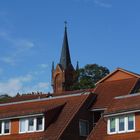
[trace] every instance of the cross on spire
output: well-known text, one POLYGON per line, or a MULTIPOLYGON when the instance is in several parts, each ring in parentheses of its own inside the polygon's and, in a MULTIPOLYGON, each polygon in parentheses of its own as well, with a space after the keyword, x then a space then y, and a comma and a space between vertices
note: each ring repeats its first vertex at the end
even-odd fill
POLYGON ((64 21, 65 27, 67 27, 67 21, 64 21))

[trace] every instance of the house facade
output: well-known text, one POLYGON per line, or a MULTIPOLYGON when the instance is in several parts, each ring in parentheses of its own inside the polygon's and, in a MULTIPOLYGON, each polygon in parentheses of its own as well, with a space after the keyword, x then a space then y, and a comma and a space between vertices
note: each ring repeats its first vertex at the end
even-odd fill
MULTIPOLYGON (((93 129, 87 139, 88 140, 128 140, 132 139, 139 140, 140 136, 136 135, 136 133, 139 133, 139 107, 138 103, 140 100, 139 95, 140 83, 139 85, 140 78, 139 74, 135 74, 135 73, 124 70, 124 69, 119 68, 98 82, 94 91, 97 95, 97 99, 96 100, 94 104, 93 102, 92 110, 94 114, 98 111, 101 114, 99 119, 95 119, 96 121, 93 129), (137 111, 132 107, 136 107, 138 109, 137 111)), ((94 115, 93 116, 96 118, 96 116, 94 115)))

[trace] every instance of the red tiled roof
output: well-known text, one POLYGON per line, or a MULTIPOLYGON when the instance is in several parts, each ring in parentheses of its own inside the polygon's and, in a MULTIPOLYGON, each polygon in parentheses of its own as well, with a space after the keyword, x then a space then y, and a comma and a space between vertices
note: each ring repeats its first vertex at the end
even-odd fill
POLYGON ((55 121, 49 125, 45 132, 41 133, 27 134, 22 134, 12 135, 12 137, 9 135, 0 137, 0 140, 18 140, 16 139, 27 140, 32 139, 36 140, 40 139, 41 140, 47 140, 45 139, 52 140, 58 140, 61 136, 68 125, 72 119, 81 107, 85 102, 86 100, 90 99, 95 95, 93 94, 84 94, 80 95, 76 95, 64 97, 60 97, 52 98, 48 100, 45 100, 43 99, 39 101, 35 101, 23 103, 18 103, 9 105, 1 106, 0 107, 0 114, 4 114, 5 116, 5 117, 11 114, 13 115, 13 116, 18 114, 19 115, 18 113, 24 112, 24 114, 28 113, 30 111, 36 111, 36 108, 41 109, 39 110, 50 108, 55 108, 63 105, 63 107, 59 115, 54 115, 58 117, 57 118, 56 121, 55 121), (17 112, 17 114, 15 114, 13 113, 17 112))
POLYGON ((108 106, 114 97, 119 96, 126 95, 130 93, 131 93, 131 92, 138 80, 137 78, 130 78, 128 79, 121 80, 111 81, 105 82, 98 84, 94 91, 97 95, 97 99, 95 103, 93 104, 92 109, 99 108, 104 108, 108 107, 108 106))
MULTIPOLYGON (((95 103, 93 104, 92 109, 101 108, 108 108, 108 107, 113 105, 109 104, 113 102, 111 101, 117 96, 127 95, 131 93, 136 84, 138 80, 137 78, 130 78, 128 79, 112 81, 105 82, 98 84, 94 92, 97 94, 97 98, 95 103)), ((87 140, 124 140, 124 139, 116 139, 112 138, 108 139, 107 130, 106 131, 107 127, 106 119, 102 117, 99 121, 96 126, 91 132, 87 140)), ((119 103, 116 103, 114 106, 115 108, 116 104, 119 108, 120 107, 119 103)), ((130 139, 126 139, 125 140, 129 140, 130 139)), ((135 140, 134 138, 133 140, 135 140)))
POLYGON ((55 104, 49 103, 47 104, 42 101, 42 103, 36 103, 38 102, 30 103, 26 103, 18 104, 6 106, 0 106, 0 119, 7 118, 24 116, 25 115, 41 114, 43 114, 48 111, 51 110, 58 109, 56 108, 62 107, 66 104, 64 103, 59 103, 55 104))
POLYGON ((107 131, 106 123, 103 117, 98 121, 98 123, 95 127, 95 129, 94 127, 87 139, 88 140, 103 140, 105 135, 106 135, 107 131))
POLYGON ((138 94, 134 94, 125 96, 118 97, 113 99, 110 105, 105 113, 106 114, 121 112, 128 111, 134 110, 133 111, 137 109, 140 109, 140 94, 136 93, 138 94))

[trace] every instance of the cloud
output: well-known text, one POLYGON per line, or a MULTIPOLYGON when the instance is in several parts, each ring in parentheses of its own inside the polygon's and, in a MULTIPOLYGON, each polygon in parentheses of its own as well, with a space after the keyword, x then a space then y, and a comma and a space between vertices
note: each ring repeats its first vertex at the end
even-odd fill
POLYGON ((34 43, 28 40, 22 39, 17 38, 19 39, 16 38, 15 40, 15 38, 13 39, 12 37, 11 42, 12 44, 13 42, 13 46, 15 46, 17 50, 18 54, 19 53, 32 49, 34 47, 34 43))
POLYGON ((96 0, 92 1, 95 2, 93 3, 101 7, 107 8, 111 8, 113 6, 111 4, 103 2, 103 0, 96 0))
POLYGON ((50 85, 49 84, 48 82, 41 82, 37 84, 37 86, 39 89, 42 88, 46 88, 50 85))
POLYGON ((6 57, 1 57, 0 60, 5 63, 12 65, 15 65, 17 60, 15 59, 13 58, 15 57, 10 56, 12 57, 8 56, 4 56, 6 57))
POLYGON ((6 47, 10 49, 13 50, 8 53, 11 53, 6 56, 1 57, 0 60, 5 63, 12 65, 14 65, 19 61, 21 60, 19 59, 22 53, 23 55, 25 51, 26 52, 32 49, 35 45, 33 42, 26 39, 12 37, 9 35, 11 34, 5 31, 0 31, 0 37, 4 40, 5 40, 9 43, 11 44, 6 47))
POLYGON ((47 68, 48 66, 48 64, 40 64, 40 67, 43 68, 47 68))
POLYGON ((32 83, 34 79, 33 75, 29 74, 26 75, 12 78, 10 78, 7 80, 3 82, 0 82, 0 94, 7 94, 13 96, 17 94, 18 93, 28 93, 40 91, 45 92, 49 89, 50 84, 47 82, 38 82, 34 84, 30 84, 32 83))
POLYGON ((97 7, 110 8, 113 6, 109 3, 107 3, 107 0, 75 0, 73 1, 80 2, 82 1, 88 3, 94 3, 92 4, 99 6, 97 7))
POLYGON ((13 78, 11 78, 4 82, 0 82, 0 94, 5 94, 6 93, 10 95, 15 95, 15 94, 23 89, 24 85, 25 82, 29 82, 33 79, 32 75, 28 74, 27 75, 13 78))
POLYGON ((22 87, 22 89, 18 91, 21 93, 25 93, 38 92, 38 91, 41 92, 47 92, 50 87, 50 86, 49 82, 39 82, 31 86, 26 86, 22 87))

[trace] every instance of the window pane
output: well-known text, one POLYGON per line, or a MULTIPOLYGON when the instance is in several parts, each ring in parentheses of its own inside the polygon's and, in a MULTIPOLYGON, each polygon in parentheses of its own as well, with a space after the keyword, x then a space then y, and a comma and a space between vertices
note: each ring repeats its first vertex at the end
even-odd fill
POLYGON ((128 130, 133 130, 134 128, 134 116, 130 115, 132 116, 128 116, 128 130))
POLYGON ((34 129, 34 118, 29 118, 28 121, 28 131, 33 131, 34 129))
POLYGON ((88 123, 89 122, 80 120, 79 125, 80 129, 79 127, 80 131, 80 135, 83 136, 87 136, 88 134, 88 123))
POLYGON ((37 126, 36 130, 43 130, 43 117, 37 117, 37 119, 36 124, 37 122, 36 126, 37 126))
POLYGON ((8 121, 4 121, 4 133, 9 133, 10 131, 10 122, 8 121))
POLYGON ((21 119, 20 122, 20 132, 25 132, 26 130, 25 125, 26 127, 26 120, 25 119, 21 119))
POLYGON ((119 120, 119 131, 124 131, 125 128, 123 127, 125 126, 124 123, 124 117, 120 117, 119 120))
POLYGON ((111 118, 110 121, 110 132, 115 132, 115 118, 111 118))

